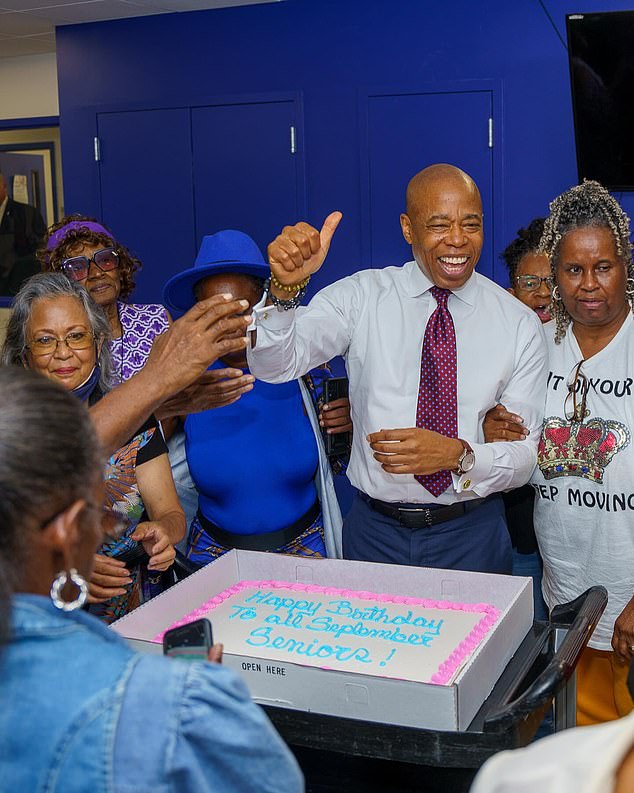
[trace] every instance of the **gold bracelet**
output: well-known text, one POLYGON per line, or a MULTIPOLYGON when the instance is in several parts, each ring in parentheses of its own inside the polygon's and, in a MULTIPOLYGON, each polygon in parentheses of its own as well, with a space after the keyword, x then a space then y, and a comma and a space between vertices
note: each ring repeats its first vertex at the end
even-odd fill
POLYGON ((277 289, 289 293, 295 293, 300 291, 306 287, 310 280, 310 275, 303 280, 295 284, 289 285, 282 284, 271 271, 271 285, 277 289))

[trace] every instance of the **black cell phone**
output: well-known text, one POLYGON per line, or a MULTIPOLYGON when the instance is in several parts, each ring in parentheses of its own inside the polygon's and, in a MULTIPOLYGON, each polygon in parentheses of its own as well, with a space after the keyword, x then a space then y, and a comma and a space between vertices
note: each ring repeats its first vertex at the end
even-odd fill
POLYGON ((120 561, 123 561, 126 566, 130 570, 137 566, 149 562, 149 556, 143 547, 141 543, 133 543, 135 544, 125 550, 121 553, 112 557, 120 561))
MULTIPOLYGON (((349 397, 349 383, 347 377, 334 377, 323 381, 323 403, 328 404, 336 400, 349 397)), ((342 433, 328 434, 324 429, 323 436, 327 456, 336 455, 345 455, 349 453, 351 444, 351 432, 342 433)))
POLYGON ((213 643, 211 622, 207 619, 203 618, 190 623, 167 631, 163 638, 163 651, 164 655, 189 661, 206 660, 213 643))

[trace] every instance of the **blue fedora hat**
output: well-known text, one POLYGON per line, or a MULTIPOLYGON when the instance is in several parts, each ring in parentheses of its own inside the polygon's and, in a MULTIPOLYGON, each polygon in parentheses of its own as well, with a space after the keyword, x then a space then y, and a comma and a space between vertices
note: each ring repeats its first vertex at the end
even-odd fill
POLYGON ((197 282, 208 276, 223 273, 238 273, 266 279, 271 271, 256 243, 245 233, 235 230, 224 230, 203 238, 194 266, 170 278, 165 285, 163 295, 165 305, 174 312, 181 313, 192 307, 196 301, 193 288, 197 282))

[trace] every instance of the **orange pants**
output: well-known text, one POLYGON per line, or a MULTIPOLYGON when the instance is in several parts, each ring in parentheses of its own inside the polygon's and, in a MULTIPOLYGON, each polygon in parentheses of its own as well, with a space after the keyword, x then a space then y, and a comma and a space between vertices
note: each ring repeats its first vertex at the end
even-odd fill
POLYGON ((588 647, 583 651, 577 666, 577 701, 576 716, 578 726, 585 726, 605 722, 625 716, 634 710, 634 704, 627 688, 626 681, 630 665, 621 662, 614 652, 596 650, 588 647))

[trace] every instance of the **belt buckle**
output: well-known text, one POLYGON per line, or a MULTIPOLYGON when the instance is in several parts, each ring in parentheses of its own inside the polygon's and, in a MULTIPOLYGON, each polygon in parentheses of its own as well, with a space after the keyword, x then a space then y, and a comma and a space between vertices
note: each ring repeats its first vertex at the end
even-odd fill
POLYGON ((426 507, 417 508, 400 509, 400 520, 401 524, 408 528, 431 528, 433 524, 432 514, 432 510, 426 507), (420 514, 424 519, 424 525, 415 526, 411 524, 408 518, 417 518, 420 514))

